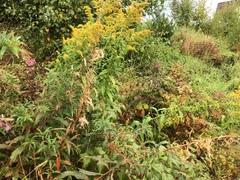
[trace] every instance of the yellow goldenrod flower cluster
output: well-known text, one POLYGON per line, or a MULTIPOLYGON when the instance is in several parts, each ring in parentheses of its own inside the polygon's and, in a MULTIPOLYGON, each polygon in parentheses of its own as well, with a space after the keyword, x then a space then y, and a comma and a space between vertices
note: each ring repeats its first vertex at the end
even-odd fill
MULTIPOLYGON (((96 49, 109 49, 116 53, 116 56, 122 56, 118 54, 120 50, 129 51, 129 50, 136 51, 136 46, 138 46, 140 41, 143 41, 145 36, 146 36, 151 32, 148 30, 137 31, 132 27, 133 23, 141 23, 142 13, 144 12, 143 8, 149 4, 145 2, 141 3, 133 3, 124 11, 120 0, 108 0, 104 1, 100 0, 93 0, 96 15, 92 15, 92 8, 85 6, 84 9, 89 21, 85 25, 81 24, 76 27, 71 27, 72 31, 72 35, 71 38, 64 39, 63 42, 71 51, 71 52, 75 52, 83 58, 87 56, 96 49)), ((66 55, 63 55, 63 58, 66 59, 66 55)))
POLYGON ((230 105, 234 108, 234 112, 233 113, 239 117, 240 113, 240 88, 239 86, 238 90, 236 90, 230 94, 231 101, 230 105))

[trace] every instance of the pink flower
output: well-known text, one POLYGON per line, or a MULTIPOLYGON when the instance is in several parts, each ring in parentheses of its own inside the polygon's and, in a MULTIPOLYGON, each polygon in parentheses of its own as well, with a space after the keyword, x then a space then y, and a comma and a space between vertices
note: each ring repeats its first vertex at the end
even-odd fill
POLYGON ((6 127, 6 131, 9 131, 11 128, 7 123, 6 127))
POLYGON ((26 64, 29 66, 33 66, 36 62, 34 58, 31 58, 26 60, 26 64))
POLYGON ((3 124, 0 120, 0 127, 4 126, 3 125, 3 124))

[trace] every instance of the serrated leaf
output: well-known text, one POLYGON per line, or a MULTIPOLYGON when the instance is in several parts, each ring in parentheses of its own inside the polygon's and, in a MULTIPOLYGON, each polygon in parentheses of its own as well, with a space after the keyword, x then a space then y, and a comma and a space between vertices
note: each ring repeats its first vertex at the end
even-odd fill
POLYGON ((15 162, 18 155, 19 155, 24 151, 25 147, 21 146, 19 147, 13 151, 10 157, 11 162, 15 162))

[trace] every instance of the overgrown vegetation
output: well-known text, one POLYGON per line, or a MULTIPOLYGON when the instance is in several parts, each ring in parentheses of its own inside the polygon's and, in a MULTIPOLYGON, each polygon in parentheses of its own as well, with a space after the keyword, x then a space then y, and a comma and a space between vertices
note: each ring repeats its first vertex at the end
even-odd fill
POLYGON ((228 7, 223 8, 222 10, 216 13, 212 21, 212 23, 211 30, 213 35, 217 37, 222 37, 228 42, 231 49, 237 51, 239 51, 238 47, 239 47, 240 36, 239 33, 240 29, 239 14, 239 9, 240 7, 239 2, 235 1, 237 2, 233 3, 228 7))
MULTIPOLYGON (((65 12, 66 23, 61 24, 63 16, 48 16, 43 21, 51 21, 51 26, 60 28, 71 27, 71 36, 68 31, 51 32, 52 37, 56 37, 55 41, 48 41, 47 46, 38 44, 39 48, 32 46, 32 39, 20 39, 22 32, 36 33, 24 25, 17 28, 12 27, 6 19, 2 19, 0 41, 1 62, 0 75, 0 179, 138 179, 236 179, 240 177, 239 140, 240 114, 240 95, 239 52, 231 48, 240 42, 229 43, 227 36, 208 35, 198 31, 200 26, 182 27, 171 22, 161 13, 155 14, 151 20, 143 21, 147 9, 148 14, 158 7, 162 11, 164 0, 159 4, 155 3, 149 7, 149 3, 112 0, 93 0, 81 9, 76 7, 78 13, 83 14, 84 20, 73 25, 71 19, 77 15, 65 10, 74 2, 64 1, 60 3, 44 1, 24 4, 36 6, 39 13, 51 13, 44 10, 58 8, 65 12), (50 60, 48 55, 56 53, 56 58, 50 60), (49 53, 45 53, 42 49, 46 49, 49 53), (60 36, 64 37, 61 43, 60 36)), ((47 37, 46 24, 38 29, 42 33, 33 39, 40 42, 47 37)), ((7 12, 15 10, 6 1, 0 8, 7 12)), ((31 16, 28 23, 33 27, 35 20, 40 18, 37 13, 37 17, 31 16)), ((15 16, 8 14, 14 21, 24 16, 15 16)), ((215 20, 207 22, 213 26, 215 20)), ((25 1, 19 1, 18 6, 25 1)), ((57 13, 56 9, 50 12, 57 13)), ((20 12, 26 12, 23 8, 20 12)))

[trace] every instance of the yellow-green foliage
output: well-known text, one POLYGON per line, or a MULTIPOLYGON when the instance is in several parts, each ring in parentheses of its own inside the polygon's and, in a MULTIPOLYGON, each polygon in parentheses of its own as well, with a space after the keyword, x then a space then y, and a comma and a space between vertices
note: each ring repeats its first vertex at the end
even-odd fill
POLYGON ((239 90, 236 90, 230 94, 231 99, 231 103, 230 103, 231 105, 234 109, 232 112, 235 118, 236 116, 236 118, 239 117, 240 113, 240 85, 238 89, 239 90))
POLYGON ((64 40, 64 44, 68 46, 68 50, 71 50, 71 52, 77 52, 80 56, 84 57, 86 56, 98 47, 109 51, 118 53, 115 58, 119 58, 123 55, 129 50, 135 50, 134 46, 138 45, 139 40, 143 40, 144 36, 150 33, 149 29, 136 32, 134 28, 130 28, 136 24, 141 22, 142 16, 143 11, 144 13, 143 7, 149 4, 145 2, 139 3, 132 3, 127 9, 123 9, 121 1, 111 0, 104 1, 98 0, 93 1, 95 9, 96 16, 92 13, 92 9, 86 6, 85 9, 89 21, 83 25, 81 24, 76 27, 72 27, 72 37, 64 40))

